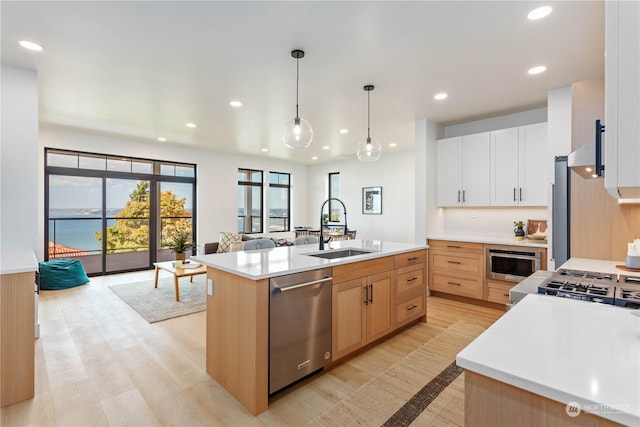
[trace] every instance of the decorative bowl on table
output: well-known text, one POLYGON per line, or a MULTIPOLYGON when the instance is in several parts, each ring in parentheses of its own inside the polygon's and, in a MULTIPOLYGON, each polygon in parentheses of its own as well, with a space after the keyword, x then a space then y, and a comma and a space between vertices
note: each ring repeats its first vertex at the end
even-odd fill
POLYGON ((631 269, 640 269, 640 256, 632 256, 630 255, 626 257, 626 261, 625 263, 626 267, 630 268, 631 269))

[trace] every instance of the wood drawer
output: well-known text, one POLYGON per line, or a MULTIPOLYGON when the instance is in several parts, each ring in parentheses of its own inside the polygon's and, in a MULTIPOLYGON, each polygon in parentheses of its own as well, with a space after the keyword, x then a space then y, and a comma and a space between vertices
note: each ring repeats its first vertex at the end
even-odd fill
POLYGON ((350 280, 356 279, 383 272, 394 270, 394 256, 389 256, 387 257, 377 258, 369 260, 339 265, 333 267, 333 283, 341 283, 350 280))
POLYGON ((435 273, 433 275, 433 283, 430 283, 430 288, 435 291, 439 291, 473 298, 482 299, 482 280, 478 279, 472 279, 443 275, 435 273))
POLYGON ((425 250, 420 250, 418 251, 414 251, 397 255, 395 255, 395 268, 397 269, 412 265, 420 264, 426 262, 427 255, 425 250))
POLYGON ((429 240, 428 242, 430 250, 439 250, 443 251, 454 252, 471 253, 481 255, 483 254, 483 244, 477 243, 461 242, 457 241, 435 240, 429 240))
POLYGON ((434 252, 432 256, 431 268, 435 270, 445 270, 449 272, 461 273, 477 275, 480 277, 482 276, 482 257, 474 254, 461 253, 457 254, 442 252, 434 252))
POLYGON ((396 309, 396 325, 400 326, 413 320, 417 319, 425 314, 425 298, 424 294, 415 296, 415 297, 405 302, 397 304, 396 309))
POLYGON ((487 300, 492 302, 499 303, 507 304, 510 302, 509 291, 514 285, 499 283, 495 282, 487 281, 487 300))
POLYGON ((396 300, 400 301, 414 295, 421 293, 425 293, 426 289, 425 283, 425 272, 424 263, 416 266, 410 266, 399 269, 396 270, 396 300))

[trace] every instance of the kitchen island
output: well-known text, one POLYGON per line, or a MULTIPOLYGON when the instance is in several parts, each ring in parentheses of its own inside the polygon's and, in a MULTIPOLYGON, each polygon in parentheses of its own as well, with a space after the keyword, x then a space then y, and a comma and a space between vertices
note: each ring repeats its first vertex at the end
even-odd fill
POLYGON ((458 354, 455 362, 465 370, 465 424, 470 426, 479 425, 613 425, 617 424, 640 426, 640 311, 615 306, 535 294, 525 297, 487 330, 458 354))
POLYGON ((331 242, 321 252, 316 244, 196 256, 191 259, 207 266, 207 296, 206 371, 254 415, 267 410, 269 397, 269 279, 329 267, 333 269, 332 300, 332 362, 365 346, 415 320, 426 321, 426 245, 370 240, 346 240, 331 242), (314 256, 319 254, 330 255, 344 249, 367 251, 364 253, 347 257, 325 258, 314 256), (373 285, 376 290, 373 302, 373 285))

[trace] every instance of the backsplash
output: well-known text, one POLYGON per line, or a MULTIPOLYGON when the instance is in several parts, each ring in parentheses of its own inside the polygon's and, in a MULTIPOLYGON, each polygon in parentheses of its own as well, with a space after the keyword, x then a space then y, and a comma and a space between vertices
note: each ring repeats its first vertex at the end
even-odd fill
POLYGON ((435 224, 434 229, 428 230, 428 234, 437 235, 463 235, 481 237, 514 238, 513 222, 520 220, 526 223, 528 219, 537 220, 547 220, 548 215, 546 206, 537 208, 438 208, 439 224, 435 224))

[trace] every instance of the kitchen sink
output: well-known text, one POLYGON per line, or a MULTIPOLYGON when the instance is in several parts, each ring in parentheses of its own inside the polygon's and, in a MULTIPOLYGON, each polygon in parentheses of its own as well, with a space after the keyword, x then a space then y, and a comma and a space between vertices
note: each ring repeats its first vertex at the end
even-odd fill
POLYGON ((327 259, 343 258, 348 257, 366 254, 376 252, 372 250, 352 249, 339 249, 341 250, 330 251, 318 253, 305 254, 307 255, 327 259))

